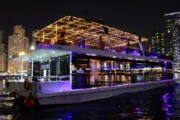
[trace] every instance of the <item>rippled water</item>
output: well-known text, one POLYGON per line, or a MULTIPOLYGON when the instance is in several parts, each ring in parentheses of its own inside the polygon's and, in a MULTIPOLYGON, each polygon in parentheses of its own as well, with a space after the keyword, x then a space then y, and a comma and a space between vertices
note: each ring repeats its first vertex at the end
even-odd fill
POLYGON ((16 106, 13 106, 13 102, 10 100, 4 100, 1 94, 0 99, 0 120, 12 119, 17 120, 174 120, 180 120, 180 87, 178 84, 173 86, 168 87, 164 87, 148 91, 141 92, 135 93, 130 93, 123 95, 121 95, 107 99, 90 102, 81 104, 56 106, 42 107, 40 108, 39 112, 28 111, 24 112, 19 112, 16 106))

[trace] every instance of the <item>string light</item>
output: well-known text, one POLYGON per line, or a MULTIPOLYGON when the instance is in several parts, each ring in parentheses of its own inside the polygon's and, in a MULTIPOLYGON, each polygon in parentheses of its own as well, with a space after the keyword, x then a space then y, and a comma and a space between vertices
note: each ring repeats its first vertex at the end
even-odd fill
MULTIPOLYGON (((94 46, 98 44, 99 40, 99 35, 101 35, 104 41, 107 42, 104 32, 103 27, 107 27, 109 32, 109 36, 112 44, 113 44, 113 47, 125 46, 126 44, 127 38, 130 42, 130 44, 134 44, 139 42, 139 40, 138 36, 130 33, 115 29, 115 28, 104 25, 97 23, 93 22, 89 22, 84 19, 75 17, 73 15, 73 20, 68 20, 72 17, 70 16, 66 16, 62 18, 49 25, 38 31, 33 34, 34 39, 35 39, 42 42, 42 37, 44 32, 44 37, 43 37, 45 40, 50 39, 51 39, 51 45, 53 42, 53 44, 57 41, 56 34, 56 32, 59 37, 59 32, 64 26, 66 29, 67 33, 65 36, 65 40, 71 43, 79 39, 80 35, 83 35, 83 37, 86 41, 86 45, 94 46), (56 27, 57 24, 57 29, 56 27)), ((148 41, 148 39, 143 37, 142 38, 142 42, 147 41, 148 41)))

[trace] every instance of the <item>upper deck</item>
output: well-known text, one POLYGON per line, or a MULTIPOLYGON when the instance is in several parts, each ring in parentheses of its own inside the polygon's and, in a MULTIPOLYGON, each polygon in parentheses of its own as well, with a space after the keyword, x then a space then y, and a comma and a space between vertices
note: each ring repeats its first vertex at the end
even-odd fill
POLYGON ((127 48, 120 47, 122 48, 119 50, 114 49, 113 51, 105 50, 90 48, 84 48, 72 46, 56 45, 41 43, 36 46, 36 50, 24 55, 16 55, 12 56, 12 60, 19 61, 23 60, 24 61, 28 61, 32 59, 33 58, 34 60, 38 60, 42 59, 47 58, 69 54, 70 52, 83 53, 90 56, 101 56, 114 58, 134 60, 144 61, 157 62, 173 62, 172 60, 167 58, 167 57, 162 56, 152 53, 145 52, 145 56, 142 56, 140 51, 133 49, 128 48, 129 53, 126 53, 127 48))
MULTIPOLYGON (((139 36, 110 27, 103 24, 102 25, 102 21, 100 25, 98 22, 93 22, 85 20, 84 19, 70 16, 66 16, 47 26, 42 29, 37 31, 33 33, 33 37, 34 41, 44 42, 50 44, 55 44, 59 39, 61 30, 64 29, 66 30, 66 33, 64 37, 65 37, 66 45, 70 45, 75 44, 81 39, 84 39, 86 43, 87 46, 95 47, 98 45, 99 41, 99 36, 102 36, 102 40, 106 43, 106 47, 108 47, 110 43, 112 48, 113 47, 126 46, 128 41, 130 45, 137 43, 138 43, 139 39, 139 36), (108 33, 109 39, 109 41, 107 38, 105 33, 108 33)), ((149 40, 146 38, 142 37, 141 40, 143 42, 149 40)))
POLYGON ((141 42, 145 42, 149 40, 148 39, 143 37, 139 37, 139 36, 110 27, 105 25, 102 21, 98 22, 88 21, 81 18, 79 18, 72 16, 66 16, 45 27, 44 28, 33 33, 33 40, 37 42, 49 44, 61 45, 70 47, 75 48, 87 48, 86 50, 84 49, 80 52, 85 51, 91 50, 92 52, 92 49, 107 51, 114 51, 113 53, 115 54, 114 52, 119 53, 124 56, 132 55, 136 55, 134 57, 142 56, 143 57, 147 60, 151 59, 152 60, 157 59, 155 58, 162 59, 159 61, 168 60, 172 61, 173 59, 169 57, 162 55, 150 52, 143 51, 139 48, 135 48, 131 45, 141 42), (65 43, 61 44, 57 42, 62 40, 62 36, 65 43), (102 50, 101 43, 102 42, 104 43, 102 50), (65 30, 64 34, 62 34, 63 29, 64 30, 65 30), (102 41, 100 39, 100 35, 102 40, 102 41), (149 58, 146 57, 151 57, 149 58))

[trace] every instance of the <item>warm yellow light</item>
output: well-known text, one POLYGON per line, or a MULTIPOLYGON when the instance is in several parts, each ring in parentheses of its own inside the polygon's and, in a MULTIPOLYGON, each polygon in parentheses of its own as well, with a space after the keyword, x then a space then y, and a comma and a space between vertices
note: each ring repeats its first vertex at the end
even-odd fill
MULTIPOLYGON (((80 40, 78 39, 81 39, 81 35, 84 37, 82 38, 86 40, 86 44, 89 44, 92 46, 93 44, 97 44, 99 41, 99 35, 102 35, 104 41, 107 42, 109 41, 107 39, 106 41, 106 36, 104 35, 104 31, 102 27, 107 27, 109 32, 109 37, 113 47, 120 46, 125 46, 126 44, 124 40, 122 39, 130 39, 130 44, 134 44, 139 42, 138 36, 130 33, 126 32, 104 25, 93 22, 88 22, 85 20, 81 18, 78 18, 73 16, 73 21, 69 21, 70 16, 65 16, 67 17, 62 18, 47 26, 40 30, 33 33, 33 37, 37 40, 43 42, 46 40, 51 40, 51 44, 53 44, 57 42, 59 38, 58 39, 59 35, 58 32, 63 28, 61 27, 65 27, 66 29, 67 34, 65 36, 65 40, 72 43, 72 42, 76 42, 80 40), (43 36, 43 40, 42 38, 43 36)), ((144 41, 148 41, 148 39, 143 37, 142 38, 142 42, 144 41)))
POLYGON ((32 45, 30 49, 32 50, 35 50, 35 47, 33 46, 32 45))
POLYGON ((25 52, 23 51, 19 53, 19 56, 25 55, 25 52))

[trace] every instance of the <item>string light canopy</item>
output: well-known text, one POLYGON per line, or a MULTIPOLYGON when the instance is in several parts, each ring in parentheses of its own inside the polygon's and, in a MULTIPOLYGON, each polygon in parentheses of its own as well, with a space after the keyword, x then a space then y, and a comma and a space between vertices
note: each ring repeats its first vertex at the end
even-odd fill
MULTIPOLYGON (((66 31, 65 37, 65 41, 68 43, 74 43, 79 40, 82 39, 83 39, 86 41, 86 45, 92 46, 96 46, 98 44, 99 40, 99 36, 102 36, 103 40, 108 43, 108 41, 105 33, 103 27, 109 28, 108 29, 108 33, 112 47, 125 46, 126 46, 128 40, 129 42, 129 44, 134 44, 139 42, 139 37, 136 35, 126 32, 116 29, 112 27, 106 26, 105 25, 90 21, 88 21, 84 19, 72 16, 66 16, 45 27, 44 28, 33 33, 33 39, 40 42, 44 42, 49 40, 51 44, 55 44, 58 40, 60 36, 60 31, 64 28, 66 31)), ((143 37, 141 39, 142 42, 148 41, 148 39, 143 37)))

